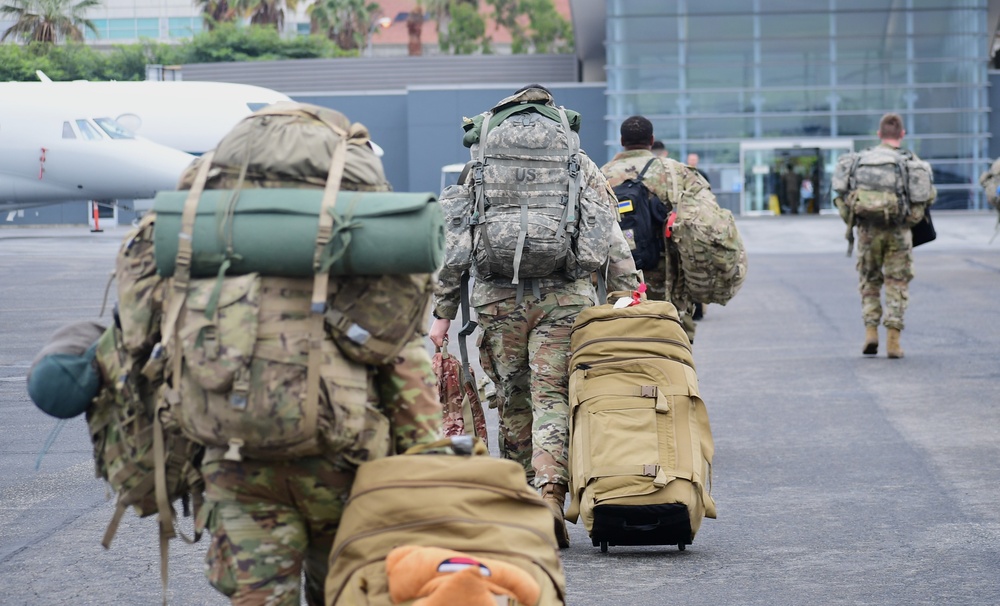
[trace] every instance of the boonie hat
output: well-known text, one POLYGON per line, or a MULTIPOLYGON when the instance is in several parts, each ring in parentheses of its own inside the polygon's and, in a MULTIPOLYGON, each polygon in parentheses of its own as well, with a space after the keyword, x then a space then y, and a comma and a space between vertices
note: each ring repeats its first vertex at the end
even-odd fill
POLYGON ((28 373, 27 384, 28 395, 38 408, 49 415, 63 419, 71 418, 83 413, 100 391, 101 377, 95 363, 96 343, 105 329, 99 325, 88 321, 68 325, 56 331, 34 361, 28 373))

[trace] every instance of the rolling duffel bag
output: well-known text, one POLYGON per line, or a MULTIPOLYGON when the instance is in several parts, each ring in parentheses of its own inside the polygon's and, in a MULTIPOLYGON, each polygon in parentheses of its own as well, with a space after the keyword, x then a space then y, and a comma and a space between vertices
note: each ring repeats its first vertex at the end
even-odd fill
POLYGON ((569 391, 571 412, 570 431, 570 487, 572 501, 566 518, 575 522, 580 516, 594 544, 606 552, 609 545, 676 545, 682 550, 692 542, 704 517, 716 518, 715 504, 711 496, 711 466, 714 448, 707 412, 701 398, 688 339, 680 323, 676 309, 670 302, 640 300, 636 295, 631 305, 619 309, 610 304, 585 309, 578 317, 572 330, 569 391))
MULTIPOLYGON (((490 560, 519 568, 530 576, 537 588, 535 604, 524 604, 518 600, 498 601, 513 606, 558 606, 565 603, 565 581, 549 508, 526 483, 523 469, 512 461, 490 457, 483 442, 466 435, 411 449, 405 454, 367 462, 359 467, 331 552, 326 588, 326 606, 390 606, 398 603, 391 598, 386 558, 395 549, 403 546, 440 548, 465 554, 467 560, 490 560), (448 445, 456 454, 431 454, 448 445)), ((438 570, 444 574, 453 562, 441 561, 438 570)))

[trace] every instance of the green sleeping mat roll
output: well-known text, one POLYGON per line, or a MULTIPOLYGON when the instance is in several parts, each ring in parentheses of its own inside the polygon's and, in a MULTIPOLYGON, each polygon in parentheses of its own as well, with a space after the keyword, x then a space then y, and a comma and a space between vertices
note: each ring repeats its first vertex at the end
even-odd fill
MULTIPOLYGON (((214 276, 228 255, 230 265, 226 272, 230 275, 253 273, 276 276, 305 277, 315 275, 313 263, 322 189, 274 189, 243 189, 233 205, 233 190, 205 190, 199 199, 193 234, 193 256, 191 274, 194 278, 214 276)), ((433 273, 444 259, 444 217, 435 196, 430 193, 366 192, 342 191, 337 195, 333 237, 324 254, 332 275, 364 275, 433 273)), ((188 191, 172 191, 158 193, 152 206, 156 216, 154 232, 155 258, 159 275, 168 277, 174 274, 182 214, 188 191)))

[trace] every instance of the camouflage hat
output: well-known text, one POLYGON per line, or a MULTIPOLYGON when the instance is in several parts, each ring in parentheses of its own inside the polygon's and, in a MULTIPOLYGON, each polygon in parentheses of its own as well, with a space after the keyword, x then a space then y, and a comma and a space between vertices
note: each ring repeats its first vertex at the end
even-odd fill
POLYGON ((96 343, 104 329, 94 322, 77 322, 57 330, 33 362, 27 377, 27 388, 29 396, 39 409, 54 417, 66 419, 74 417, 84 412, 98 393, 101 385, 101 377, 95 363, 96 343))

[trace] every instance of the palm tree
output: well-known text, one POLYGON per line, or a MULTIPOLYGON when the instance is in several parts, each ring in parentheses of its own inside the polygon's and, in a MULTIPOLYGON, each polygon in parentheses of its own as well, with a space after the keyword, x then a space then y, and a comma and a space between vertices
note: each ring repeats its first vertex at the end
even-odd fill
POLYGON ((377 3, 364 0, 317 0, 306 9, 310 17, 312 31, 319 33, 336 42, 339 47, 345 50, 360 49, 365 45, 371 24, 380 9, 377 3))
POLYGON ((286 7, 290 10, 294 10, 296 6, 296 0, 235 0, 233 6, 239 13, 250 16, 252 25, 268 25, 276 27, 280 32, 283 28, 284 22, 284 8, 286 7))
POLYGON ((210 31, 214 29, 217 24, 227 22, 233 21, 236 15, 236 8, 227 0, 195 0, 195 4, 201 7, 205 28, 210 31))
POLYGON ((0 15, 13 17, 16 23, 3 34, 0 41, 12 36, 25 41, 32 41, 53 44, 63 39, 82 41, 84 36, 81 28, 86 28, 98 36, 98 31, 93 22, 83 16, 86 11, 100 5, 102 0, 36 0, 4 0, 4 4, 0 7, 0 15))

